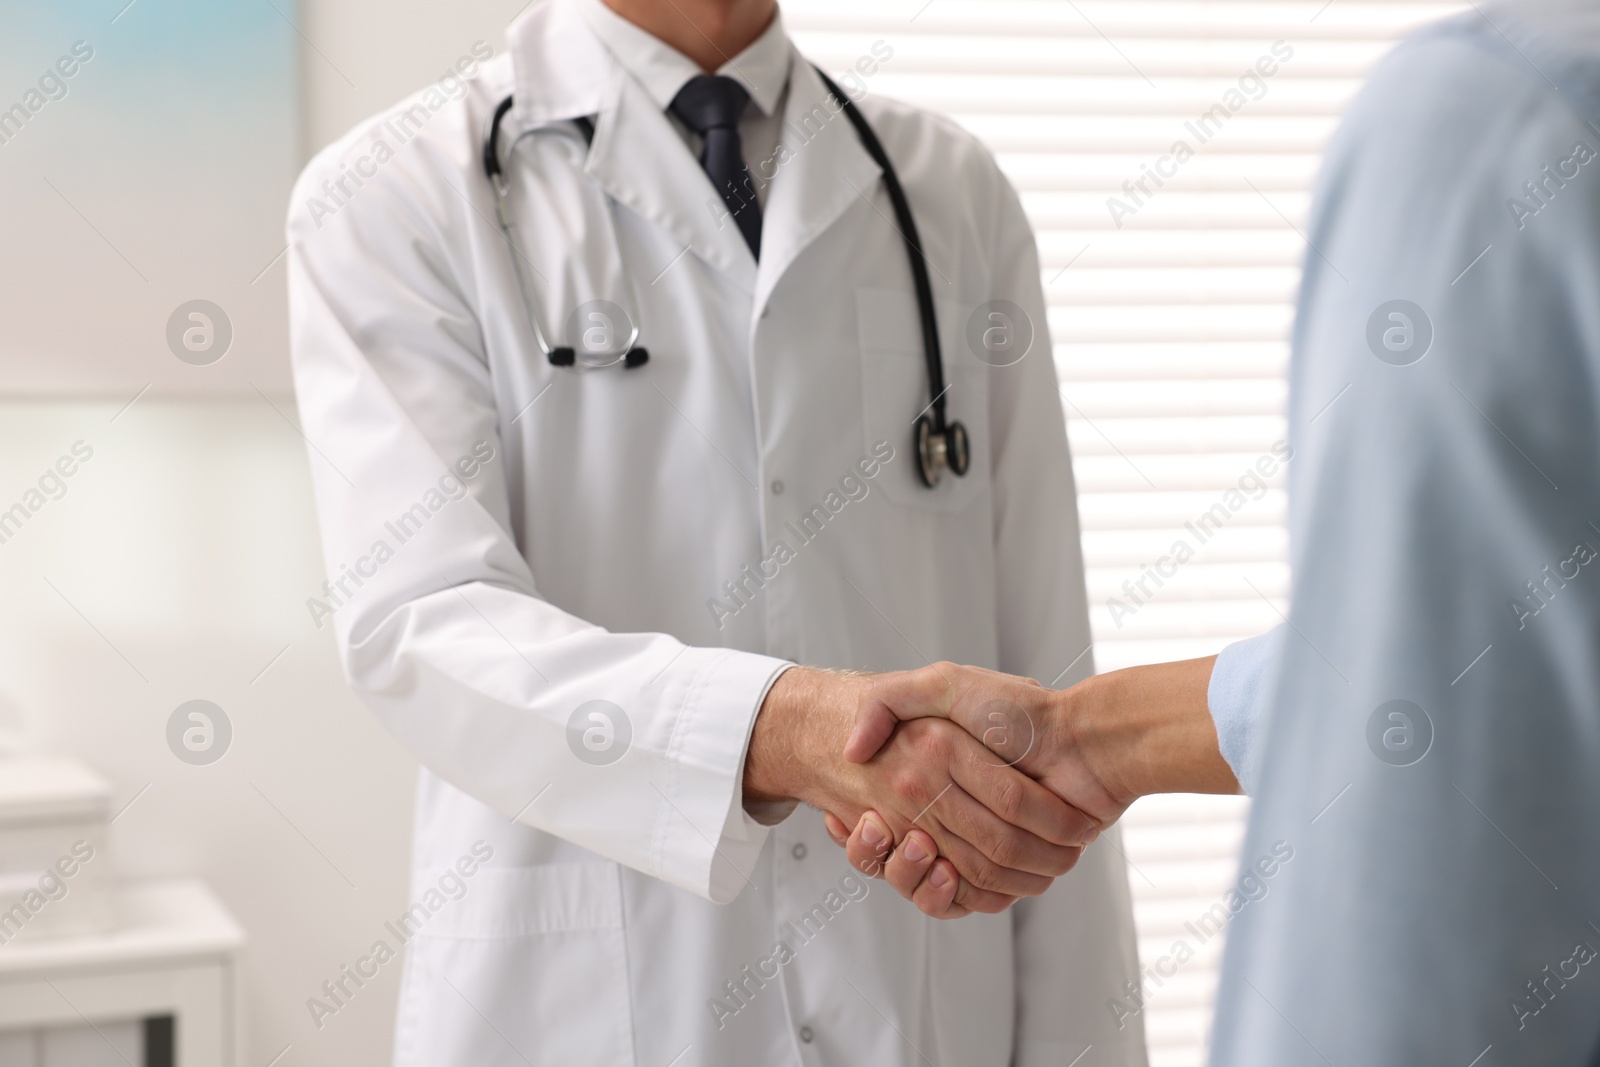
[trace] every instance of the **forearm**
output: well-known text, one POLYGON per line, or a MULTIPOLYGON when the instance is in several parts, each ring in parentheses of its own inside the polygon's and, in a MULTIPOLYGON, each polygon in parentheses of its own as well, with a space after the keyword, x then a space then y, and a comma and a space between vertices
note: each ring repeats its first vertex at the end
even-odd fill
POLYGON ((1232 794, 1240 792, 1239 782, 1219 750, 1217 734, 1206 698, 1215 656, 1198 659, 1136 667, 1095 676, 1059 694, 1068 744, 1081 755, 1112 794, 1129 801, 1148 794, 1180 792, 1232 794))
POLYGON ((852 682, 865 676, 796 666, 784 672, 772 685, 757 716, 752 732, 744 769, 743 792, 746 810, 760 822, 781 822, 799 801, 821 806, 823 792, 819 778, 826 754, 841 752, 853 718, 854 692, 852 682), (850 694, 847 706, 839 706, 846 693, 850 694))

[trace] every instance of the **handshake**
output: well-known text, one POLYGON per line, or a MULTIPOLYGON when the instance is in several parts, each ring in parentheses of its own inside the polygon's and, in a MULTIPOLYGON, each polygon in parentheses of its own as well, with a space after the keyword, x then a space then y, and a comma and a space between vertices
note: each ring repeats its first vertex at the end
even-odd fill
POLYGON ((1021 897, 1038 895, 1074 866, 1081 852, 1139 796, 1162 792, 1237 793, 1239 785, 1220 752, 1206 697, 1214 657, 1110 672, 1057 692, 1026 678, 950 663, 873 676, 792 668, 776 680, 756 719, 744 773, 745 808, 761 822, 778 822, 800 801, 824 811, 829 834, 844 847, 853 868, 886 881, 929 916, 944 918, 1004 910, 1021 897))

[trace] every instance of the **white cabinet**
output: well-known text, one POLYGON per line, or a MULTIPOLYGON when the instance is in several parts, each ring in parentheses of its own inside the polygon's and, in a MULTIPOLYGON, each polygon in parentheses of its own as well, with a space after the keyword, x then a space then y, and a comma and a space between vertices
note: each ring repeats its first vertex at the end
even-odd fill
POLYGON ((102 1021, 93 1025, 85 1024, 0 1033, 0 1067, 144 1067, 154 1067, 145 1053, 145 1024, 141 1021, 102 1021))
POLYGON ((113 925, 111 898, 113 881, 108 850, 110 783, 87 767, 71 759, 29 756, 0 759, 0 945, 20 940, 102 933, 113 925))
POLYGON ((238 957, 245 940, 243 931, 203 882, 189 880, 118 883, 113 893, 114 930, 89 936, 13 941, 0 947, 0 1067, 237 1067, 242 1049, 238 957), (163 1043, 171 1045, 171 1059, 163 1056, 163 1043))

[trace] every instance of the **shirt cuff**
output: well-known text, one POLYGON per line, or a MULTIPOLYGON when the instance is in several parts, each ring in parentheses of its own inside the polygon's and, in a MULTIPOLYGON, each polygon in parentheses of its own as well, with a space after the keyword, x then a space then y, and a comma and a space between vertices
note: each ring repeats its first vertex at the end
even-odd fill
POLYGON ((749 884, 769 831, 743 810, 742 785, 745 759, 754 722, 774 680, 794 663, 760 655, 728 650, 711 655, 700 668, 682 710, 673 763, 680 769, 675 788, 663 792, 680 818, 669 818, 658 853, 663 878, 675 884, 695 887, 716 904, 730 903, 749 884))
POLYGON ((1229 645, 1217 656, 1208 687, 1207 700, 1217 733, 1220 752, 1247 794, 1253 793, 1255 784, 1255 757, 1264 717, 1268 676, 1275 661, 1283 627, 1279 625, 1265 634, 1229 645))

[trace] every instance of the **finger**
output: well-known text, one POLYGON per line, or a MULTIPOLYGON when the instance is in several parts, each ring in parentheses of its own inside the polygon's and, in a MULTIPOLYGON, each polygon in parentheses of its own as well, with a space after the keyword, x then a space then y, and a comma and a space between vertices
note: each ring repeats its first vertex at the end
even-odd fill
POLYGON ((945 919, 958 918, 970 913, 973 909, 956 901, 960 886, 960 877, 948 859, 940 857, 934 860, 922 882, 914 889, 911 898, 920 910, 931 917, 945 919))
POLYGON ((824 821, 825 829, 834 843, 842 847, 846 846, 850 833, 850 828, 841 820, 831 812, 824 812, 824 821))
MULTIPOLYGON (((954 749, 950 769, 953 780, 980 804, 995 814, 997 818, 1027 832, 1030 836, 1059 849, 1078 847, 1091 843, 1099 836, 1100 827, 1094 819, 1012 766, 998 762, 992 752, 973 744, 958 744, 954 749)), ((1039 873, 1065 873, 1042 868, 1039 873)), ((1033 855, 1046 855, 1048 851, 1033 850, 1033 855)))
POLYGON ((865 689, 852 733, 847 740, 844 751, 845 759, 862 764, 873 757, 889 738, 898 722, 913 718, 934 716, 947 717, 949 713, 946 703, 951 687, 950 681, 960 668, 953 664, 935 664, 916 670, 888 673, 876 677, 865 689))
MULTIPOLYGON (((957 877, 957 888, 952 906, 953 910, 991 914, 998 914, 1007 910, 1017 901, 1017 897, 981 890, 971 885, 967 880, 957 877)), ((941 863, 948 862, 941 858, 941 863)))
POLYGON ((930 871, 937 857, 936 847, 931 837, 923 830, 915 829, 908 832, 888 858, 884 865, 885 880, 906 899, 914 899, 915 892, 930 871))
POLYGON ((1018 840, 1030 836, 1004 823, 953 783, 936 805, 918 820, 918 825, 926 828, 935 841, 940 855, 950 860, 962 877, 976 888, 1009 896, 1037 896, 1047 890, 1055 877, 1031 869, 1045 864, 1033 852, 1032 843, 1044 848, 1058 848, 1035 837, 1030 844, 1018 840))
MULTIPOLYGON (((933 854, 934 842, 924 831, 917 829, 909 832, 885 865, 886 879, 902 896, 913 901, 919 909, 931 917, 939 919, 959 918, 973 911, 972 906, 956 903, 956 895, 961 889, 962 880, 951 861, 933 854)), ((991 910, 1003 910, 1012 898, 977 890, 968 886, 967 899, 991 910)))
MULTIPOLYGON (((975 909, 993 913, 1005 910, 1016 898, 979 889, 963 883, 953 864, 947 859, 936 856, 933 838, 921 829, 910 829, 896 849, 885 856, 884 844, 870 845, 863 839, 862 830, 869 825, 868 816, 878 819, 877 813, 869 811, 858 825, 847 846, 853 866, 864 873, 887 880, 892 887, 930 917, 945 919, 962 917, 975 909), (959 891, 966 903, 958 904, 955 899, 959 891)), ((878 825, 875 831, 887 833, 883 826, 878 825)))
POLYGON ((887 821, 877 812, 869 811, 864 813, 853 831, 849 834, 846 846, 847 858, 852 868, 869 877, 884 878, 884 866, 895 846, 895 840, 888 827, 887 821))
MULTIPOLYGON (((968 793, 955 782, 938 806, 938 821, 948 831, 1000 869, 1050 879, 1065 873, 1077 862, 1080 847, 1063 845, 1047 840, 1000 817, 985 803, 968 793)), ((1023 884, 1012 880, 997 884, 978 877, 947 844, 936 836, 941 853, 955 861, 962 874, 980 887, 1017 895, 1037 895, 1014 887, 1023 884)))

